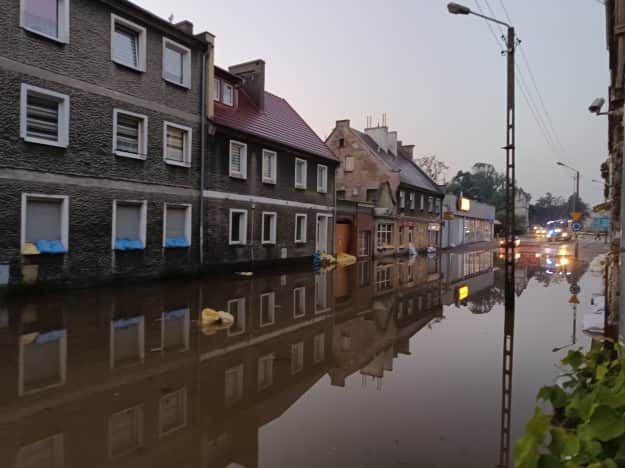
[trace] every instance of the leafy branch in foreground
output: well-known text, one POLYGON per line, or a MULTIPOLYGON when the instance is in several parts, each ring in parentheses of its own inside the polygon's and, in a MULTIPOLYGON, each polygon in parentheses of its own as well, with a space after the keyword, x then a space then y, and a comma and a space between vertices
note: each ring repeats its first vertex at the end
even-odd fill
POLYGON ((562 362, 567 370, 563 384, 543 387, 538 394, 538 399, 550 403, 552 410, 551 414, 544 413, 538 406, 526 426, 524 435, 517 441, 515 455, 515 467, 520 468, 612 468, 625 467, 625 370, 624 345, 608 341, 586 353, 577 350, 569 352, 562 362))

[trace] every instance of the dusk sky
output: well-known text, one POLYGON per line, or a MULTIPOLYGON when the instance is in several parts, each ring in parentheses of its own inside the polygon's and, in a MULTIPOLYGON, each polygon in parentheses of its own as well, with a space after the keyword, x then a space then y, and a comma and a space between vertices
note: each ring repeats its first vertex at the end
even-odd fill
MULTIPOLYGON (((257 58, 265 59, 267 68, 267 90, 287 99, 323 139, 328 135, 337 119, 350 119, 354 128, 363 129, 368 114, 376 124, 386 112, 390 129, 396 130, 404 144, 415 144, 416 155, 434 154, 451 167, 448 177, 479 162, 493 163, 499 171, 504 171, 505 117, 505 58, 483 19, 448 14, 444 0, 396 0, 385 2, 366 0, 268 1, 232 0, 225 2, 190 0, 137 0, 140 5, 165 18, 174 15, 174 21, 192 20, 196 32, 207 30, 216 35, 216 63, 223 67, 257 58)), ((602 186, 590 180, 600 178, 599 165, 607 156, 607 118, 590 115, 586 109, 594 97, 607 95, 608 77, 604 6, 597 0, 503 0, 524 49, 545 104, 562 145, 548 146, 517 85, 517 180, 536 199, 547 191, 566 197, 573 193, 572 173, 555 165, 559 159, 582 172, 581 198, 593 204, 603 201, 602 186)), ((520 52, 517 59, 537 106, 541 105, 520 52)), ((500 0, 487 0, 498 18, 506 20, 500 0)), ((467 0, 464 4, 479 12, 475 0, 467 0)), ((488 15, 486 0, 478 0, 479 4, 488 15)))

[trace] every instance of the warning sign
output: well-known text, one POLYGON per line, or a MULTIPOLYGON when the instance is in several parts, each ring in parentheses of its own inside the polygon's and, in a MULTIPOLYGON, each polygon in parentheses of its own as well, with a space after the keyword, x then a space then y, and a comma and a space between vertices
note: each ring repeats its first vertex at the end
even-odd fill
POLYGON ((578 297, 577 299, 577 295, 572 295, 568 302, 571 304, 578 304, 580 303, 578 297))
POLYGON ((583 214, 583 213, 578 211, 574 211, 570 213, 573 221, 578 221, 582 218, 583 214))

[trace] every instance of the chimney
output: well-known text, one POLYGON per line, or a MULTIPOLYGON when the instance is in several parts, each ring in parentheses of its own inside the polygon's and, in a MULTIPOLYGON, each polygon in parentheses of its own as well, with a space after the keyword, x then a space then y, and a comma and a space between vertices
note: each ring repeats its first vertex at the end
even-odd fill
POLYGON ((410 160, 413 160, 414 158, 414 149, 415 145, 401 145, 401 149, 408 155, 410 160))
POLYGON ((388 139, 387 137, 388 145, 388 151, 395 157, 397 157, 397 147, 398 149, 397 140, 397 131, 391 131, 393 132, 388 132, 388 139))
POLYGON ((193 35, 193 23, 187 20, 185 20, 174 24, 175 27, 189 35, 193 35))
POLYGON ((236 65, 229 67, 229 72, 243 79, 243 89, 257 105, 260 111, 264 110, 265 84, 265 62, 260 59, 236 65))
POLYGON ((374 127, 366 128, 364 131, 367 135, 375 141, 379 148, 383 151, 388 151, 388 128, 385 126, 374 127))
POLYGON ((339 128, 349 128, 350 126, 350 120, 348 119, 344 119, 342 120, 337 120, 336 123, 336 127, 339 128))

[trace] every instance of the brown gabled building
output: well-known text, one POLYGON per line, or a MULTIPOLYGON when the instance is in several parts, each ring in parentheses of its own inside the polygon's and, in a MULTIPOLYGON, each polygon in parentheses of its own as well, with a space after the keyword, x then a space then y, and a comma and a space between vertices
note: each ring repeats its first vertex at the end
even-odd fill
POLYGON ((441 209, 444 192, 413 160, 414 145, 403 145, 397 138, 397 132, 389 132, 386 126, 367 128, 362 132, 351 127, 349 120, 339 120, 326 142, 341 163, 336 173, 337 200, 374 203, 374 232, 358 232, 358 252, 366 250, 364 244, 371 243, 374 255, 407 254, 411 243, 417 251, 440 246, 441 209))
POLYGON ((214 85, 212 91, 214 103, 214 126, 209 137, 204 180, 204 264, 235 264, 264 262, 287 259, 310 258, 315 251, 333 253, 335 192, 334 175, 338 160, 305 121, 286 100, 265 90, 265 63, 261 59, 224 69, 216 67, 214 71, 214 85))

